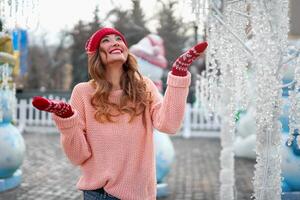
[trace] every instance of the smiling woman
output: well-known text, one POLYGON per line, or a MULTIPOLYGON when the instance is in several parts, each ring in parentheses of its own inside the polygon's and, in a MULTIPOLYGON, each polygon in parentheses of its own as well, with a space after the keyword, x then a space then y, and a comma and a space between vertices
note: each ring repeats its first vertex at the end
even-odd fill
POLYGON ((100 45, 99 50, 101 59, 104 65, 109 65, 107 69, 107 70, 112 67, 112 65, 119 63, 123 64, 127 59, 128 55, 128 49, 123 41, 120 36, 112 34, 106 36, 100 41, 100 45))
POLYGON ((102 28, 91 36, 86 45, 86 50, 88 53, 88 61, 89 73, 92 79, 91 84, 93 84, 96 89, 91 101, 93 106, 97 109, 95 117, 99 121, 112 121, 112 117, 117 114, 111 113, 113 107, 118 110, 117 113, 128 113, 131 117, 132 120, 135 115, 140 115, 145 108, 149 98, 145 92, 146 85, 138 70, 137 63, 132 55, 128 51, 127 43, 123 35, 117 30, 110 28, 102 28), (113 102, 109 102, 107 98, 112 91, 120 90, 121 88, 126 95, 120 99, 120 105, 118 106, 113 102), (128 104, 129 101, 134 101, 134 105, 128 104))
POLYGON ((52 117, 61 133, 61 142, 66 155, 73 164, 81 167, 82 175, 77 184, 77 188, 83 191, 85 200, 96 199, 109 199, 138 200, 143 199, 156 200, 156 171, 155 166, 153 128, 165 133, 174 134, 180 127, 183 117, 191 76, 187 69, 196 58, 202 55, 207 46, 206 42, 198 44, 179 57, 173 65, 172 70, 168 75, 168 87, 163 98, 154 83, 148 78, 141 75, 135 57, 129 52, 126 40, 118 30, 111 28, 102 28, 92 35, 86 44, 86 50, 88 57, 88 69, 91 80, 75 86, 72 92, 70 103, 58 102, 40 97, 35 97, 32 103, 36 108, 53 113, 52 117))

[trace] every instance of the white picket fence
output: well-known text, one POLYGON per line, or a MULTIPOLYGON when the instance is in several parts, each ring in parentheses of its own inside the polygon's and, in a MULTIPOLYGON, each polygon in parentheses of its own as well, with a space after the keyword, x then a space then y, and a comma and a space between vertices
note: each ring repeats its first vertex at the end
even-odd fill
MULTIPOLYGON (((31 101, 32 103, 32 99, 20 99, 17 101, 16 112, 16 116, 15 118, 17 125, 21 131, 29 132, 46 133, 58 133, 58 131, 51 116, 51 113, 45 112, 40 111, 33 107, 31 101)), ((47 98, 66 101, 66 99, 58 97, 54 97, 50 95, 51 96, 47 96, 47 98)))
POLYGON ((185 116, 180 134, 181 135, 185 138, 196 137, 219 137, 220 127, 220 119, 218 116, 211 114, 200 108, 196 107, 192 107, 192 105, 190 104, 186 104, 185 116))
MULTIPOLYGON (((190 104, 186 104, 186 110, 185 115, 181 130, 177 135, 185 138, 196 137, 219 137, 220 121, 218 117, 205 113, 202 109, 192 107, 190 104)), ((21 131, 29 132, 48 133, 56 133, 58 132, 53 121, 50 113, 40 111, 34 108, 31 103, 32 99, 27 100, 25 99, 20 99, 17 103, 16 119, 15 119, 18 126, 21 131)), ((66 101, 66 99, 61 99, 58 97, 49 96, 48 98, 66 101)))

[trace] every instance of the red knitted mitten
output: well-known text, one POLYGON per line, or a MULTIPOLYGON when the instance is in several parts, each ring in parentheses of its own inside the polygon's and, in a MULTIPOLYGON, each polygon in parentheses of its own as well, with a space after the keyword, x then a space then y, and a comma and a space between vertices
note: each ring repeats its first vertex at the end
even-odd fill
POLYGON ((196 45, 183 54, 179 57, 177 58, 172 67, 172 74, 178 76, 186 76, 187 74, 188 67, 190 66, 192 62, 202 54, 208 45, 207 42, 203 42, 196 45))
POLYGON ((38 96, 37 96, 33 98, 32 103, 34 107, 40 110, 50 112, 55 114, 60 117, 65 118, 67 118, 73 115, 74 112, 73 111, 70 104, 66 103, 62 101, 52 100, 38 96))

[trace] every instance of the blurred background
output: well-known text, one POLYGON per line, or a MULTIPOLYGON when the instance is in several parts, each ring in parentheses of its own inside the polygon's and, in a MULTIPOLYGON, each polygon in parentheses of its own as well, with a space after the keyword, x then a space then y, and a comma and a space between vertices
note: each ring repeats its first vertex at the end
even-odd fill
MULTIPOLYGON (((125 35, 129 48, 140 43, 148 34, 155 34, 161 38, 156 41, 159 46, 163 40, 163 55, 167 62, 166 66, 159 66, 157 71, 160 75, 162 93, 166 88, 166 78, 174 60, 186 50, 198 42, 206 40, 205 30, 206 26, 205 10, 199 14, 200 18, 196 18, 192 8, 196 1, 188 0, 103 0, 99 1, 93 0, 78 1, 66 0, 50 0, 14 1, 0 0, 1 17, 5 17, 1 26, 2 45, 9 41, 12 47, 0 49, 11 54, 16 61, 12 64, 12 80, 15 85, 17 101, 16 122, 9 116, 9 122, 17 124, 24 140, 20 145, 18 165, 22 171, 22 180, 18 179, 18 187, 1 192, 2 177, 0 172, 0 200, 31 199, 82 199, 81 193, 74 188, 80 171, 71 165, 65 157, 59 143, 59 135, 49 115, 34 110, 30 103, 31 98, 36 95, 68 100, 72 90, 77 83, 89 80, 87 69, 87 58, 84 47, 87 40, 95 31, 102 27, 107 26, 115 27, 125 35), (12 14, 18 10, 18 15, 12 14), (2 5, 7 2, 9 6, 2 5)), ((162 199, 171 200, 212 200, 217 199, 219 191, 220 149, 220 120, 210 115, 203 117, 199 107, 193 105, 197 104, 196 83, 196 75, 201 73, 205 68, 205 57, 196 61, 191 67, 192 81, 187 101, 187 109, 185 118, 181 131, 170 139, 161 137, 156 144, 163 157, 157 155, 156 159, 169 162, 157 171, 162 173, 161 178, 158 182, 168 184, 168 189, 161 191, 162 199)), ((255 161, 253 148, 255 137, 249 148, 242 143, 239 147, 241 151, 236 154, 241 156, 235 160, 236 196, 238 200, 249 199, 253 191, 252 180, 255 161)), ((290 0, 290 20, 289 43, 300 47, 300 0, 290 0)), ((0 167, 8 161, 2 161, 4 153, 10 152, 5 149, 0 136, 0 167)), ((249 127, 245 121, 244 129, 248 135, 249 127)), ((141 49, 147 51, 148 46, 138 45, 141 49)), ((222 0, 214 0, 221 4, 222 0)))

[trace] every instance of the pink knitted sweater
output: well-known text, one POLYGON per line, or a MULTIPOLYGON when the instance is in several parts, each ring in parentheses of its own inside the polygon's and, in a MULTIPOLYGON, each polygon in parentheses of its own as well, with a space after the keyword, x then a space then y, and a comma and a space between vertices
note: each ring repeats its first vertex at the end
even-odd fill
MULTIPOLYGON (((156 200, 156 182, 155 159, 153 133, 153 127, 165 133, 174 134, 180 127, 183 119, 186 100, 190 83, 190 74, 184 77, 175 76, 169 73, 167 82, 168 86, 163 99, 156 87, 150 79, 144 77, 147 84, 147 88, 151 91, 153 98, 153 103, 146 108, 146 126, 143 126, 142 119, 142 115, 136 117, 132 122, 128 123, 129 115, 125 114, 112 118, 118 122, 112 123, 100 123, 95 120, 94 115, 95 111, 90 102, 94 88, 87 82, 76 85, 73 90, 71 97, 70 103, 74 111, 74 115, 68 118, 61 118, 55 115, 51 115, 61 133, 61 142, 64 150, 67 156, 72 163, 80 166, 82 174, 77 184, 77 188, 81 190, 92 190, 104 187, 105 191, 110 194, 123 200, 156 200)), ((109 99, 117 103, 122 93, 122 89, 111 92, 109 99)))

